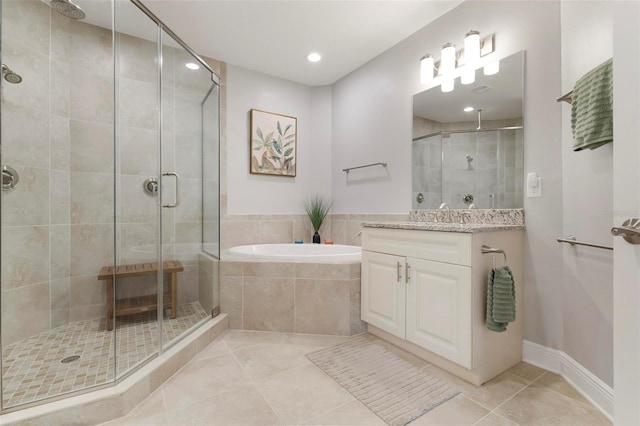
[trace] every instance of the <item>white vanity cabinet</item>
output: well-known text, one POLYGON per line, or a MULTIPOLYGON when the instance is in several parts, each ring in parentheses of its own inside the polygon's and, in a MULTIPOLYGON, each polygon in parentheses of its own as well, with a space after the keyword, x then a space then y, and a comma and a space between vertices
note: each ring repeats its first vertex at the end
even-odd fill
POLYGON ((522 293, 520 267, 522 230, 466 233, 376 228, 364 227, 362 232, 361 319, 369 324, 369 331, 475 384, 481 384, 520 361, 522 352, 522 293), (505 249, 516 281, 516 321, 509 324, 506 332, 500 333, 491 332, 484 327, 487 277, 492 265, 493 256, 497 267, 503 264, 503 255, 483 255, 480 249, 482 244, 505 249))

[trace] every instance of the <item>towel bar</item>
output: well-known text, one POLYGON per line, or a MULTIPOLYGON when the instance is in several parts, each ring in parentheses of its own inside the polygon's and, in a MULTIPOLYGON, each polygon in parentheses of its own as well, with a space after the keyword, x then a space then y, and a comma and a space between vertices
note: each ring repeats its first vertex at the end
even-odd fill
POLYGON ((481 250, 482 254, 494 253, 498 253, 503 254, 504 258, 504 266, 507 266, 507 257, 505 252, 501 249, 497 248, 493 248, 486 245, 481 245, 481 250))
POLYGON ((556 99, 556 102, 566 102, 570 104, 572 104, 572 100, 573 90, 571 90, 571 91, 556 99))
POLYGON ((573 245, 579 245, 597 248, 608 250, 613 250, 613 247, 596 244, 589 243, 578 241, 577 241, 575 236, 574 235, 570 235, 565 238, 561 237, 557 237, 557 242, 562 243, 567 243, 573 245))
POLYGON ((379 163, 374 163, 360 166, 348 168, 343 169, 343 172, 345 172, 348 174, 350 170, 352 170, 380 165, 384 167, 385 168, 387 167, 387 163, 385 162, 377 162, 379 163))

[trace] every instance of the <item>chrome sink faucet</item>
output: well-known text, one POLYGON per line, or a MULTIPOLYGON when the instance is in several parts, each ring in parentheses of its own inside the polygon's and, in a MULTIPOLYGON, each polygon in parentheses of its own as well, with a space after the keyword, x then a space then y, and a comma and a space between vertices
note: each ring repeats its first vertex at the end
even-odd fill
POLYGON ((451 213, 450 209, 447 203, 442 203, 439 207, 440 210, 446 209, 446 214, 444 222, 449 223, 451 223, 452 222, 451 213))

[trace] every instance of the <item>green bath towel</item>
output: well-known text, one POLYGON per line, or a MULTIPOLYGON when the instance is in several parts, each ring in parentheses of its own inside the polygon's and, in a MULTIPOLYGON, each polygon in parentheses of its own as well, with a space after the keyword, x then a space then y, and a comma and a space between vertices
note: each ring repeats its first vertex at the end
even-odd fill
POLYGON ((613 79, 612 58, 586 74, 576 82, 572 96, 572 102, 571 121, 574 141, 573 150, 578 151, 588 148, 593 149, 613 141, 613 79))
POLYGON ((507 324, 515 320, 516 309, 515 304, 515 287, 512 273, 507 265, 503 267, 492 269, 489 274, 487 286, 487 299, 486 322, 487 328, 493 331, 502 332, 507 329, 507 324))

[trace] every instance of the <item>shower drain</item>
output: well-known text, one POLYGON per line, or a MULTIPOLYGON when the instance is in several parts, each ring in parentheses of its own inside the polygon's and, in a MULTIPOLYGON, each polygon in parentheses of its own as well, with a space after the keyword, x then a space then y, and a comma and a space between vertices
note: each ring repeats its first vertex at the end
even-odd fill
POLYGON ((61 360, 60 362, 66 364, 66 363, 70 363, 76 361, 80 359, 80 356, 78 355, 74 355, 72 356, 66 357, 61 360))

